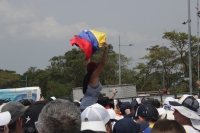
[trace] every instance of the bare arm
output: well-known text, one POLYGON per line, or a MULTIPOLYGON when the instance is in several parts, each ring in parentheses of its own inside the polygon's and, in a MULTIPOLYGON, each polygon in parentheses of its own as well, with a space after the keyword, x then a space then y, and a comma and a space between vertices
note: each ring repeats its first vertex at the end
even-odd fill
POLYGON ((113 93, 109 98, 110 99, 114 99, 115 96, 118 91, 119 90, 115 89, 114 88, 113 93))
POLYGON ((104 52, 101 59, 100 63, 97 68, 98 69, 95 69, 92 75, 92 78, 98 78, 101 73, 103 68, 105 65, 108 53, 108 45, 105 41, 104 46, 104 52))

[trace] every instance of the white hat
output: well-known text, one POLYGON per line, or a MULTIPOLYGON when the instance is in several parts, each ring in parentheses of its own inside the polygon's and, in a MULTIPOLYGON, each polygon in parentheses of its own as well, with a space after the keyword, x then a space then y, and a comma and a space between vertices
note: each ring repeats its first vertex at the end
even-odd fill
POLYGON ((167 97, 164 101, 163 105, 164 104, 166 105, 170 105, 169 102, 170 101, 178 101, 178 99, 174 99, 173 97, 167 97))
POLYGON ((179 113, 180 113, 191 120, 192 125, 197 129, 200 130, 200 116, 198 115, 199 103, 193 96, 189 95, 184 95, 177 101, 179 102, 169 102, 172 106, 175 109, 179 111, 179 113))
POLYGON ((140 104, 141 104, 141 98, 136 98, 137 103, 140 104))
POLYGON ((116 114, 114 110, 112 109, 107 109, 108 112, 110 116, 110 119, 115 119, 116 118, 116 114))
POLYGON ((82 122, 81 125, 81 131, 86 130, 92 130, 98 132, 106 132, 106 130, 105 125, 103 121, 89 121, 87 122, 82 122))
POLYGON ((104 122, 104 126, 110 119, 110 116, 107 110, 101 105, 97 103, 95 104, 94 104, 90 106, 89 106, 82 112, 81 116, 81 120, 82 122, 93 121, 102 121, 104 122))
POLYGON ((53 96, 49 98, 53 99, 51 100, 55 100, 57 99, 53 96))
POLYGON ((157 108, 159 115, 164 115, 162 114, 166 113, 164 108, 157 108))
POLYGON ((200 130, 200 121, 199 120, 191 119, 190 120, 191 122, 193 127, 199 130, 200 130))
POLYGON ((0 115, 0 126, 1 126, 5 125, 9 123, 11 119, 11 114, 7 111, 5 112, 1 112, 0 115))
POLYGON ((117 100, 114 100, 114 105, 116 106, 118 102, 117 100))

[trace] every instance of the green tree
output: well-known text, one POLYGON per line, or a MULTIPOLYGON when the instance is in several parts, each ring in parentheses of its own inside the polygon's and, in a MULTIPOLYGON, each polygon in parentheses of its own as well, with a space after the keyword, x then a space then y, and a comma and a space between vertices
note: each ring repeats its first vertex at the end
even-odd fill
MULTIPOLYGON (((171 47, 171 48, 175 48, 177 53, 176 59, 173 61, 175 62, 179 72, 180 70, 183 73, 184 77, 189 77, 188 54, 188 34, 187 34, 183 32, 178 32, 174 30, 175 31, 169 32, 164 32, 163 39, 166 39, 170 41, 171 47)), ((197 38, 195 36, 191 36, 191 43, 192 49, 191 47, 192 53, 192 68, 193 72, 192 76, 193 82, 193 87, 195 84, 195 80, 197 76, 197 67, 198 69, 197 60, 197 47, 196 42, 197 44, 197 38)), ((182 81, 185 82, 189 82, 187 81, 182 81)))
POLYGON ((18 82, 20 78, 20 76, 18 73, 17 75, 15 71, 4 70, 0 69, 0 88, 3 89, 10 88, 18 86, 19 83, 18 82))

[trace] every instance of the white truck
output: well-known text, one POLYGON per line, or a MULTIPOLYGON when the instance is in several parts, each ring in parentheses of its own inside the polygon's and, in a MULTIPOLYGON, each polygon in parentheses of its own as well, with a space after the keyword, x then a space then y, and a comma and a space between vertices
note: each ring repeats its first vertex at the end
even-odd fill
POLYGON ((2 102, 6 101, 4 102, 8 101, 6 102, 13 101, 18 101, 24 99, 33 99, 34 101, 38 101, 40 98, 41 91, 40 87, 24 87, 22 88, 18 88, 4 89, 0 89, 0 101, 2 102))
MULTIPOLYGON (((134 97, 137 97, 136 85, 132 84, 125 84, 121 85, 111 85, 103 86, 101 93, 105 93, 107 97, 108 96, 111 96, 113 92, 114 89, 117 89, 118 91, 118 92, 115 97, 116 98, 122 99, 134 97)), ((83 97, 82 88, 83 87, 77 87, 72 89, 72 94, 73 100, 79 100, 83 97)))

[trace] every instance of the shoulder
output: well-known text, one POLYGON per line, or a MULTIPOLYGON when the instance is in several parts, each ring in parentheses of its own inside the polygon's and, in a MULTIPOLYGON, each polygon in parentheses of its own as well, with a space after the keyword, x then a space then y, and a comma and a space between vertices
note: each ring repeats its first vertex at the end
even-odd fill
POLYGON ((149 127, 147 128, 142 132, 145 133, 150 133, 152 129, 152 128, 149 127))

